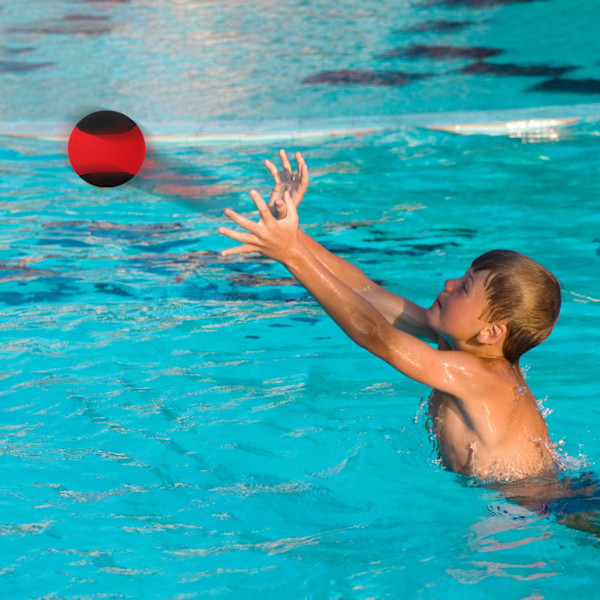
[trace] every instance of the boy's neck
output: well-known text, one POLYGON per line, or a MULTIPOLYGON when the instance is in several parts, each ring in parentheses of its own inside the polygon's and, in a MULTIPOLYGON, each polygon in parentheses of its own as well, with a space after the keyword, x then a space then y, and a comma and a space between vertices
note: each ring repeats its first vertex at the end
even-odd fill
POLYGON ((447 340, 450 346, 454 350, 460 350, 482 359, 493 359, 505 361, 510 363, 503 353, 501 348, 498 348, 494 345, 479 344, 476 346, 466 343, 458 343, 454 340, 447 340))

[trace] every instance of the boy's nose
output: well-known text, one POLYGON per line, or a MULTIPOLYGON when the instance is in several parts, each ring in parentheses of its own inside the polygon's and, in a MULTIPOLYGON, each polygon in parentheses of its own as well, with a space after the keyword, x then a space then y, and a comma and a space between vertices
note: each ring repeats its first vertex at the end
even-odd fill
POLYGON ((457 279, 447 279, 445 283, 445 289, 447 292, 451 292, 455 284, 456 280, 457 279))

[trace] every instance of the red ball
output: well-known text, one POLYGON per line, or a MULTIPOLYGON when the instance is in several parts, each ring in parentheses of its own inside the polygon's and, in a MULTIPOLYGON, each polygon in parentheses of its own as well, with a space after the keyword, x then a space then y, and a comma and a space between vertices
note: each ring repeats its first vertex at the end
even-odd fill
POLYGON ((70 162, 74 170, 83 180, 97 187, 114 187, 122 184, 133 178, 142 166, 145 155, 145 142, 142 132, 133 120, 119 112, 103 110, 90 114, 79 121, 71 133, 68 144, 68 153, 70 162))

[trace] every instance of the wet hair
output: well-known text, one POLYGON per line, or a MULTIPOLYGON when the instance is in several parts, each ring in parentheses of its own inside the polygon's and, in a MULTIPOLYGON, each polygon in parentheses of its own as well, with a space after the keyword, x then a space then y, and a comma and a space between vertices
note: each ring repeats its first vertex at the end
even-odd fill
POLYGON ((547 338, 558 320, 561 304, 560 282, 553 274, 541 265, 521 253, 509 250, 492 250, 476 258, 471 265, 473 271, 490 270, 484 284, 486 293, 487 307, 479 318, 489 322, 500 321, 506 323, 507 331, 503 344, 504 357, 512 363, 516 362, 522 354, 539 344, 547 338))

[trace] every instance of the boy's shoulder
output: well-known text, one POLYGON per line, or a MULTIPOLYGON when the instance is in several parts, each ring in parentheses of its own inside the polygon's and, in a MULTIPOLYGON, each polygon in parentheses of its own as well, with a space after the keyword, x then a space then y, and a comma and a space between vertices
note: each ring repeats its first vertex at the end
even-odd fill
POLYGON ((466 368, 471 367, 474 376, 478 375, 485 376, 486 385, 496 384, 499 388, 503 388, 510 382, 516 381, 522 377, 517 365, 514 367, 504 359, 500 360, 496 358, 485 358, 479 357, 464 351, 457 350, 453 350, 447 341, 439 334, 437 342, 439 351, 455 352, 461 356, 464 361, 466 368))
POLYGON ((366 337, 362 347, 384 360, 406 376, 427 386, 460 399, 464 405, 475 411, 480 399, 498 395, 499 391, 507 388, 507 381, 502 375, 486 364, 486 361, 468 352, 450 349, 436 349, 413 335, 397 329, 387 323, 374 329, 375 333, 366 337))
MULTIPOLYGON (((518 401, 522 397, 534 403, 528 403, 530 407, 537 406, 533 395, 524 381, 521 374, 506 362, 493 359, 483 359, 464 352, 456 351, 462 354, 466 367, 470 370, 473 381, 473 385, 464 386, 459 392, 452 395, 454 400, 482 438, 488 437, 493 434, 494 438, 502 434, 514 419, 518 401)), ((444 351, 451 351, 450 347, 446 340, 440 336, 438 343, 438 349, 444 351)))

